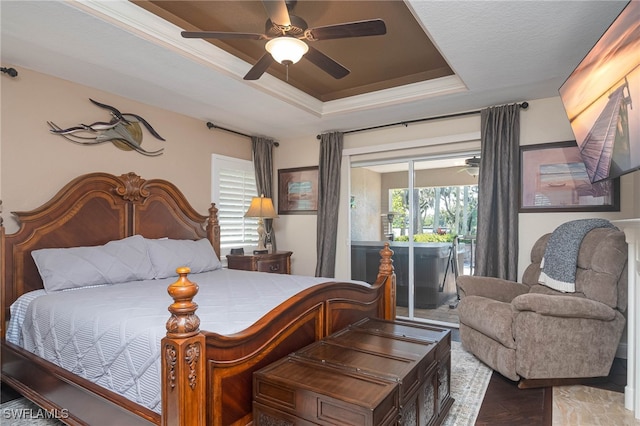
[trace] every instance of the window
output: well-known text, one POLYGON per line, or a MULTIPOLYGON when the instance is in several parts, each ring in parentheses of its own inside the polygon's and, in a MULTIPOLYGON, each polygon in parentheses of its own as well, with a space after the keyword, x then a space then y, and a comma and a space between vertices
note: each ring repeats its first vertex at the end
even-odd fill
MULTIPOLYGON (((467 185, 465 186, 426 187, 415 188, 415 201, 417 207, 414 222, 414 234, 440 234, 467 235, 476 233, 478 194, 478 185, 467 185)), ((389 192, 389 205, 395 214, 387 219, 389 228, 388 232, 393 233, 395 237, 407 235, 409 230, 408 221, 410 217, 408 189, 404 188, 391 188, 389 192)))
POLYGON ((257 196, 254 168, 252 161, 217 155, 213 154, 212 159, 212 200, 219 210, 218 215, 221 231, 221 250, 223 255, 228 253, 231 248, 235 248, 256 246, 258 241, 257 226, 257 218, 244 218, 245 213, 249 207, 252 198, 257 196))

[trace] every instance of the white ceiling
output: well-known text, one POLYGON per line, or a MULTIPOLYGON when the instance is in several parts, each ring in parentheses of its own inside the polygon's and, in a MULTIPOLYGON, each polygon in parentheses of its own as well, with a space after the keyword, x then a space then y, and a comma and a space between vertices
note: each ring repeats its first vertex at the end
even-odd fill
POLYGON ((0 5, 1 23, 1 59, 3 67, 28 68, 193 117, 248 134, 263 135, 281 139, 297 138, 334 130, 348 130, 477 109, 488 106, 557 96, 559 87, 625 5, 626 1, 439 1, 411 0, 407 2, 454 71, 456 76, 323 103, 268 75, 253 83, 241 79, 252 66, 204 41, 181 39, 179 28, 125 1, 2 1, 0 5))

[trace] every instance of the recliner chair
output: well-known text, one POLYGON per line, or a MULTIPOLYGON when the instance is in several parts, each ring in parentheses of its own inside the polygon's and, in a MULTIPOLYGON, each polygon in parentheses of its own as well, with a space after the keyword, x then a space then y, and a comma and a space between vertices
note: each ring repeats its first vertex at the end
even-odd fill
POLYGON ((522 284, 496 278, 473 276, 459 276, 457 282, 460 300, 458 308, 461 341, 464 348, 493 369, 509 379, 520 382, 519 387, 549 386, 550 380, 600 377, 608 375, 625 325, 624 311, 627 305, 627 246, 623 233, 614 228, 597 228, 588 232, 582 241, 578 252, 575 293, 564 293, 539 284, 540 266, 550 234, 543 235, 534 245, 531 252, 531 263, 523 273, 522 284))

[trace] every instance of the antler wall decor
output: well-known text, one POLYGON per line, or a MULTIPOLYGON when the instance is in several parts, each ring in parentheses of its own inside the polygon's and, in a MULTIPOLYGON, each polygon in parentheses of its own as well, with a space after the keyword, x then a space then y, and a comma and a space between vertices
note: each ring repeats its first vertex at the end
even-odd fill
POLYGON ((164 148, 154 151, 147 151, 141 147, 142 141, 142 131, 139 123, 142 123, 147 130, 156 138, 160 140, 165 141, 145 119, 138 115, 131 113, 121 113, 117 108, 88 99, 95 105, 101 108, 109 110, 112 118, 109 122, 104 122, 98 121, 88 125, 84 124, 64 129, 49 120, 47 123, 51 128, 50 132, 59 135, 72 142, 83 145, 94 145, 107 142, 111 142, 117 147, 123 150, 134 150, 146 156, 157 156, 163 153, 164 148))

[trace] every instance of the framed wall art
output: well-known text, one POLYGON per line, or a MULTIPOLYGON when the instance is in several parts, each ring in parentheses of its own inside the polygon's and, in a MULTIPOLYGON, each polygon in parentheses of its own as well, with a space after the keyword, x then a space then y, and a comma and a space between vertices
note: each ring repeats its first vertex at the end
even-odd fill
POLYGON ((282 215, 293 214, 317 214, 318 192, 318 166, 307 167, 278 170, 278 214, 282 215))
POLYGON ((619 179, 604 181, 592 184, 580 155, 579 149, 575 141, 560 142, 520 146, 520 212, 577 212, 600 211, 620 211, 620 186, 619 179))

